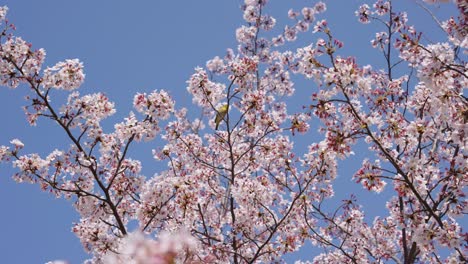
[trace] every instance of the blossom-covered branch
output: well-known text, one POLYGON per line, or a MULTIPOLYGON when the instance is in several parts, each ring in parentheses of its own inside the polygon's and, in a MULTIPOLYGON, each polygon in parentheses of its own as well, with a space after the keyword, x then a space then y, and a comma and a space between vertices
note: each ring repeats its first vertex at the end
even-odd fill
POLYGON ((46 191, 72 200, 82 219, 72 228, 96 263, 263 263, 284 262, 285 255, 298 251, 309 241, 321 250, 309 263, 449 263, 466 262, 466 234, 461 225, 467 203, 464 191, 467 185, 466 160, 468 102, 464 91, 468 87, 466 3, 455 0, 460 16, 440 23, 447 37, 439 43, 424 43, 424 34, 408 24, 407 13, 396 11, 391 1, 378 0, 371 6, 364 4, 355 13, 361 23, 373 25, 378 29, 370 45, 382 53, 384 70, 358 64, 360 59, 343 53, 344 43, 325 19, 319 19, 327 9, 323 2, 287 12, 291 22, 279 30, 275 18, 268 14, 268 0, 246 0, 241 7, 245 23, 236 30, 237 50, 228 49, 224 57, 216 56, 203 67, 197 67, 187 82, 187 90, 202 113, 202 118, 193 120, 187 108, 177 108, 169 93, 163 90, 135 94, 133 101, 135 112, 131 112, 108 133, 101 125, 101 121, 115 113, 115 105, 102 93, 82 95, 77 91, 84 81, 83 64, 76 59, 68 60, 42 70, 45 53, 43 49, 33 50, 32 45, 9 33, 15 28, 5 19, 7 7, 0 8, 0 19, 5 28, 1 36, 0 84, 12 88, 30 88, 25 110, 29 124, 34 125, 42 118, 51 120, 62 129, 71 144, 44 157, 37 154, 22 155, 23 143, 16 138, 11 141, 12 147, 0 146, 0 160, 11 162, 19 171, 13 176, 16 181, 37 183, 46 191), (334 192, 340 161, 347 159, 358 151, 368 151, 357 172, 346 171, 344 176, 354 180, 367 191, 390 196, 380 215, 370 222, 366 219, 365 206, 351 189, 344 200, 337 200, 334 192), (159 135, 164 142, 153 150, 154 159, 168 162, 151 177, 141 175, 142 163, 128 156, 134 142, 154 140, 159 135), (296 99, 293 79, 301 77, 310 84, 311 102, 298 111, 288 106, 286 98, 296 99), (312 31, 313 44, 287 51, 288 44, 298 40, 307 31, 312 31), (56 106, 51 99, 58 92, 68 93, 68 100, 61 106, 56 106), (138 223, 138 232, 130 232, 130 221, 138 223), (302 152, 295 143, 303 144, 303 139, 309 143, 302 152))

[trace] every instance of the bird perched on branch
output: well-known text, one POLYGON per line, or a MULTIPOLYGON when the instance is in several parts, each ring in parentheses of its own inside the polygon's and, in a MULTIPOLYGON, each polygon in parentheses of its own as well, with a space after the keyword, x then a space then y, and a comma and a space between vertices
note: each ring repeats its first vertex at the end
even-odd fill
POLYGON ((215 119, 215 130, 218 130, 219 125, 224 119, 228 111, 228 106, 229 105, 225 104, 221 106, 216 110, 217 112, 215 119))

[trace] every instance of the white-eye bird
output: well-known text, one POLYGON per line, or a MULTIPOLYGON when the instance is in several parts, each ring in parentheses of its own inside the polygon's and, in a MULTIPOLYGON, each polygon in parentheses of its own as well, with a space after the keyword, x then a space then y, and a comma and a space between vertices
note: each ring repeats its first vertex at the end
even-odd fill
POLYGON ((217 109, 217 113, 215 119, 215 130, 218 130, 219 125, 224 119, 228 111, 228 105, 226 104, 224 104, 217 109))

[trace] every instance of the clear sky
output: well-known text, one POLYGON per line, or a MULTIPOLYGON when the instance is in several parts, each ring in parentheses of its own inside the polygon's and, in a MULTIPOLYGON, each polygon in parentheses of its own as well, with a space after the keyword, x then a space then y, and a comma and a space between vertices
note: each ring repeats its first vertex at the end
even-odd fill
MULTIPOLYGON (((68 0, 2 0, 0 5, 6 5, 10 8, 7 18, 18 27, 15 34, 33 44, 33 48, 44 48, 47 53, 45 65, 52 66, 57 62, 65 59, 79 58, 85 65, 86 81, 80 89, 81 94, 103 91, 116 103, 117 113, 111 121, 119 120, 130 111, 133 95, 138 92, 147 92, 157 89, 167 89, 176 100, 178 107, 193 108, 185 83, 196 66, 204 66, 206 61, 218 55, 224 56, 226 48, 236 48, 235 29, 242 24, 241 0, 158 1, 88 0, 72 1, 68 0)), ((15 183, 10 177, 15 171, 8 165, 0 165, 0 226, 4 227, 0 240, 1 263, 43 263, 49 260, 60 259, 67 260, 71 263, 80 263, 88 257, 83 251, 79 241, 71 231, 72 223, 79 220, 71 203, 42 192, 37 185, 15 183)), ((20 138, 27 145, 23 153, 48 153, 56 148, 62 148, 68 144, 62 132, 48 120, 39 120, 38 127, 28 127, 22 108, 27 90, 24 86, 12 91, 0 86, 0 145, 7 145, 12 138, 20 138)), ((348 0, 344 1, 326 1, 329 10, 322 16, 328 19, 333 32, 345 42, 344 56, 358 56, 358 64, 374 64, 376 69, 384 65, 381 55, 371 48, 369 42, 373 35, 372 27, 360 25, 353 13, 363 1, 348 0)), ((430 31, 432 35, 441 33, 428 15, 411 0, 397 2, 397 8, 416 12, 409 15, 410 23, 430 31)), ((275 16, 279 26, 288 21, 287 12, 290 7, 298 9, 306 5, 314 5, 314 1, 299 1, 271 0, 267 11, 275 16)), ((144 161, 144 171, 148 177, 160 170, 151 159, 150 149, 157 147, 154 142, 147 146, 139 146, 131 155, 144 161)), ((354 160, 350 160, 340 174, 336 191, 345 190, 351 181, 354 160)), ((359 192, 360 200, 374 201, 369 210, 378 213, 385 200, 359 192)), ((290 46, 292 50, 316 41, 316 37, 309 32, 300 36, 300 41, 290 46)), ((315 85, 309 82, 297 81, 296 90, 308 98, 307 85, 315 85)), ((450 14, 448 6, 434 6, 434 13, 443 16, 450 14)), ((60 105, 65 93, 52 94, 54 103, 60 105)), ((311 139, 298 137, 299 143, 309 144, 311 139)), ((365 153, 356 154, 355 160, 360 159, 365 153)), ((305 259, 308 254, 301 252, 305 259)))

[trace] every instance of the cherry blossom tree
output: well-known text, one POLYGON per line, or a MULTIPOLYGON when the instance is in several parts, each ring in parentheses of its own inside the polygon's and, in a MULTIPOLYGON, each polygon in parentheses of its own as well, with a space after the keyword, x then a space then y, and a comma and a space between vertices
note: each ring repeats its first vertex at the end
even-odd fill
POLYGON ((208 61, 205 68, 197 68, 187 82, 187 90, 204 115, 198 119, 191 118, 187 108, 177 108, 169 92, 162 90, 136 94, 133 100, 134 110, 110 131, 104 129, 100 122, 115 113, 115 105, 102 93, 81 95, 78 90, 85 78, 82 63, 76 59, 68 60, 43 68, 45 53, 14 34, 14 26, 6 19, 7 7, 0 8, 2 27, 0 54, 0 84, 10 88, 31 89, 24 109, 29 123, 46 122, 61 128, 71 144, 51 151, 49 155, 22 154, 24 146, 20 139, 12 139, 9 146, 0 146, 0 159, 18 168, 13 180, 38 184, 45 191, 70 200, 80 215, 80 221, 72 229, 92 257, 91 263, 224 263, 283 262, 286 254, 297 251, 307 242, 320 249, 318 256, 310 256, 306 263, 466 263, 467 234, 461 226, 466 213, 468 104, 464 91, 468 85, 468 69, 466 61, 468 6, 464 0, 454 1, 459 13, 446 21, 433 20, 447 35, 436 44, 426 41, 425 34, 407 23, 407 14, 393 8, 391 1, 380 0, 357 7, 356 16, 364 27, 375 26, 376 34, 370 45, 383 54, 384 69, 359 64, 358 59, 342 52, 343 43, 324 19, 327 7, 322 1, 300 10, 289 10, 290 24, 278 27, 274 17, 268 15, 268 0, 246 0, 241 8, 245 22, 235 33, 238 47, 208 61), (360 204, 353 194, 332 208, 327 202, 335 198, 334 185, 340 160, 346 159, 362 146, 369 152, 360 169, 348 175, 368 191, 378 193, 388 188, 393 195, 386 204, 385 212, 370 222, 365 219, 365 204, 360 204), (149 141, 159 138, 165 142, 153 150, 154 158, 168 164, 150 177, 141 174, 142 163, 128 154, 135 142, 149 141), (309 82, 311 98, 301 111, 293 112, 284 98, 294 98, 295 90, 292 76, 303 77, 309 82), (295 50, 288 50, 288 45, 310 30, 313 34, 315 42, 295 50), (295 137, 310 137, 306 153, 300 153, 294 145, 295 137), (52 99, 56 93, 68 93, 68 99, 61 105, 52 99), (227 115, 218 115, 222 105, 228 105, 227 115), (214 119, 217 115, 223 119, 216 131, 214 119), (130 221, 138 222, 137 231, 129 228, 130 221))

